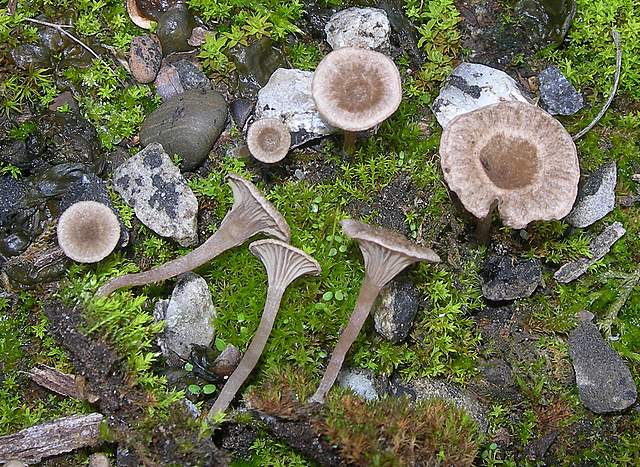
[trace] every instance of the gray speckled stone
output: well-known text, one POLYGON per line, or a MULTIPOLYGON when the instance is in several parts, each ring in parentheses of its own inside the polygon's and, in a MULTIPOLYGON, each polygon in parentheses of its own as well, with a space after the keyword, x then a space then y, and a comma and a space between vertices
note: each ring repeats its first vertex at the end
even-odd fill
POLYGON ((536 259, 524 261, 504 256, 491 255, 487 260, 482 271, 482 292, 484 297, 493 301, 502 301, 530 297, 540 283, 542 273, 540 261, 536 259))
POLYGON ((590 244, 590 249, 592 254, 592 258, 580 258, 574 261, 565 264, 558 269, 554 275, 554 277, 558 282, 565 283, 571 282, 579 277, 587 271, 589 267, 607 254, 614 243, 625 234, 626 231, 620 222, 615 222, 604 229, 602 233, 592 240, 590 244))
POLYGON ((583 97, 566 78, 557 67, 551 66, 542 71, 538 76, 539 82, 539 90, 543 108, 552 115, 572 115, 578 112, 584 106, 583 97))
POLYGON ((113 173, 113 187, 134 210, 136 215, 141 222, 159 235, 172 238, 183 246, 193 245, 198 237, 196 229, 198 206, 197 200, 186 181, 160 144, 154 142, 115 169, 113 173))
POLYGON ((420 304, 420 295, 410 281, 405 278, 398 278, 385 287, 380 294, 373 311, 374 322, 376 331, 386 339, 394 343, 398 343, 407 338, 412 327, 414 319, 418 311, 420 304))
POLYGON ((383 392, 380 387, 371 371, 357 368, 343 368, 340 372, 337 379, 337 384, 341 387, 350 389, 358 396, 365 400, 370 401, 378 400, 381 396, 383 392))
POLYGON ((515 80, 505 73, 499 70, 484 65, 471 63, 460 63, 448 78, 432 106, 432 110, 440 124, 443 128, 456 116, 496 103, 506 101, 513 101, 530 102, 523 94, 515 80))
POLYGON ((192 89, 178 94, 167 100, 153 112, 147 116, 141 127, 140 134, 140 141, 144 146, 154 142, 161 143, 169 155, 178 154, 182 159, 181 167, 185 170, 192 170, 202 163, 206 158, 213 145, 225 127, 227 115, 227 105, 222 95, 216 91, 203 89, 192 89))
POLYGON ((389 36, 391 29, 389 20, 385 11, 377 8, 362 8, 352 7, 340 11, 331 16, 325 27, 327 41, 333 50, 344 47, 354 47, 385 50, 390 47, 389 40, 389 36))
POLYGON ((566 218, 566 221, 574 227, 586 227, 591 225, 602 218, 614 209, 615 205, 615 189, 617 181, 617 168, 615 162, 611 162, 602 166, 584 180, 580 185, 576 201, 572 210, 566 218))
POLYGON ((160 349, 170 362, 179 362, 176 356, 186 360, 189 356, 193 344, 208 346, 212 341, 215 333, 213 323, 216 313, 206 281, 198 275, 190 273, 181 275, 172 293, 170 300, 162 300, 158 302, 154 311, 154 319, 165 321, 165 328, 159 340, 160 349))
POLYGON ((583 321, 570 334, 568 342, 569 350, 576 376, 576 382, 580 398, 585 407, 594 412, 600 414, 625 410, 635 402, 637 397, 637 390, 630 372, 622 359, 607 343, 603 338, 595 325, 588 321, 583 321))

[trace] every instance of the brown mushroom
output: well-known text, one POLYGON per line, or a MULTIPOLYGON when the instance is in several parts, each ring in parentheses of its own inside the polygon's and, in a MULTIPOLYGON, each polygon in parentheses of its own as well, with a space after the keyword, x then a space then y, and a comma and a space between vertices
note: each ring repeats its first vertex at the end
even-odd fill
POLYGON ((210 420, 218 413, 226 410, 238 391, 257 363, 263 351, 272 328, 285 290, 289 284, 302 275, 309 274, 316 275, 320 273, 320 265, 310 256, 301 250, 281 241, 273 239, 268 239, 250 243, 249 250, 262 261, 267 272, 268 282, 267 298, 261 320, 255 335, 236 369, 229 378, 209 412, 208 416, 210 420))
POLYGON ((312 84, 312 95, 317 108, 322 118, 332 125, 345 131, 344 140, 345 151, 352 152, 355 141, 356 132, 366 130, 374 127, 382 122, 396 111, 401 101, 402 95, 401 81, 398 69, 393 61, 384 54, 371 50, 353 47, 345 47, 330 52, 318 65, 314 73, 312 84))
POLYGON ((282 160, 288 152, 291 145, 291 135, 288 127, 278 119, 262 119, 253 123, 250 127, 247 133, 247 143, 250 153, 258 160, 262 162, 271 164, 282 160))
POLYGON ((358 241, 365 263, 365 277, 353 312, 347 325, 341 334, 319 385, 310 402, 323 403, 326 395, 333 385, 339 373, 346 355, 349 349, 357 337, 381 289, 400 272, 413 263, 423 261, 438 263, 440 259, 437 254, 428 248, 421 247, 409 241, 402 236, 390 230, 372 226, 353 220, 344 220, 340 222, 346 235, 358 241))
POLYGON ((154 6, 152 1, 136 0, 127 0, 126 5, 127 11, 132 22, 143 29, 150 29, 152 21, 157 21, 157 14, 153 14, 158 10, 154 6))
POLYGON ((162 281, 197 268, 224 252, 243 243, 252 236, 261 233, 286 241, 290 239, 290 230, 285 220, 280 214, 262 195, 252 183, 235 174, 229 174, 227 180, 231 186, 234 198, 234 204, 223 220, 218 230, 201 245, 187 254, 148 271, 117 277, 108 282, 99 289, 97 295, 106 296, 123 287, 136 286, 162 281))
POLYGON ((65 255, 77 262, 92 263, 102 260, 112 252, 118 243, 120 235, 120 225, 117 217, 109 207, 101 203, 93 201, 81 201, 75 203, 65 210, 58 221, 57 230, 58 242, 65 255))
POLYGON ((504 224, 513 228, 525 228, 531 221, 561 219, 568 214, 575 201, 580 173, 576 149, 571 137, 561 124, 546 112, 531 104, 513 101, 491 105, 460 115, 452 120, 443 131, 440 144, 441 164, 445 179, 450 189, 455 192, 466 209, 479 219, 480 240, 486 240, 493 210, 496 206, 504 224))

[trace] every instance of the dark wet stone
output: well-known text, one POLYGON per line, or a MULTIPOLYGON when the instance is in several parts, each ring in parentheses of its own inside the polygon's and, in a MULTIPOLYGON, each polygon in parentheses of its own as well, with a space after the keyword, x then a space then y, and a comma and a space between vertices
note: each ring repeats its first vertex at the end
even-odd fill
POLYGON ((154 82, 156 93, 160 96, 163 101, 167 101, 176 95, 184 92, 184 90, 177 69, 170 64, 163 63, 158 73, 154 82))
POLYGON ((424 62, 425 58, 423 53, 418 46, 419 34, 413 23, 409 20, 405 14, 405 3, 401 0, 381 0, 377 6, 386 12, 390 23, 392 27, 390 40, 393 46, 400 50, 406 51, 410 56, 413 67, 419 68, 424 62))
POLYGON ((552 431, 530 442, 527 446, 526 451, 528 459, 533 461, 538 460, 542 460, 549 449, 558 436, 558 431, 552 431))
POLYGON ((266 37, 253 42, 248 46, 236 46, 230 52, 231 59, 235 65, 238 76, 238 81, 239 93, 244 97, 254 97, 258 90, 267 84, 273 72, 279 68, 288 68, 286 60, 282 52, 273 46, 272 41, 266 37))
POLYGON ((135 0, 135 2, 139 12, 144 16, 153 20, 157 21, 160 16, 171 7, 172 7, 179 3, 184 3, 184 0, 135 0))
POLYGON ((526 32, 529 40, 536 44, 542 45, 552 43, 561 44, 570 26, 576 11, 576 0, 519 0, 515 8, 515 13, 519 16, 521 29, 526 32))
POLYGON ((376 331, 386 339, 394 343, 398 343, 407 338, 412 328, 413 322, 421 304, 421 298, 413 283, 407 277, 402 276, 392 281, 386 288, 382 291, 374 308, 373 313, 376 331))
POLYGON ((551 115, 572 115, 582 109, 584 104, 582 95, 576 91, 575 87, 570 83, 557 67, 551 66, 542 71, 538 76, 539 82, 539 91, 543 106, 551 115))
POLYGON ((51 68, 51 58, 49 50, 38 44, 22 44, 11 50, 11 56, 16 66, 22 69, 26 69, 30 67, 35 68, 51 68))
POLYGON ((129 64, 132 75, 139 83, 150 83, 156 78, 162 61, 162 51, 160 43, 156 36, 148 35, 133 37, 131 44, 130 51, 129 64))
POLYGON ((27 189, 25 182, 19 179, 15 179, 9 175, 2 175, 0 178, 0 228, 6 225, 10 222, 11 216, 19 207, 27 189))
POLYGON ((513 372, 510 366, 505 360, 498 358, 494 358, 486 361, 481 361, 478 367, 480 374, 476 386, 482 391, 487 393, 493 398, 501 400, 512 400, 518 397, 518 392, 513 376, 513 372))
POLYGON ((236 99, 230 103, 230 112, 233 119, 236 125, 239 129, 243 129, 249 117, 252 113, 255 106, 255 101, 248 99, 236 99))
POLYGON ((31 164, 32 158, 27 150, 26 141, 24 140, 17 140, 15 141, 9 140, 0 141, 0 159, 4 162, 15 166, 21 169, 29 168, 31 164))
POLYGON ((211 82, 204 72, 190 60, 183 59, 172 63, 172 66, 176 69, 182 86, 184 90, 197 89, 203 89, 207 90, 211 89, 211 82))
POLYGON ((635 403, 637 396, 637 390, 629 369, 620 356, 607 344, 594 324, 588 321, 583 321, 570 334, 568 342, 570 355, 576 375, 576 381, 580 399, 586 408, 598 414, 622 411, 635 403))
POLYGON ((179 154, 182 159, 181 167, 185 170, 192 170, 201 164, 207 156, 213 145, 225 127, 227 115, 227 105, 222 95, 215 91, 198 89, 183 92, 166 101, 145 119, 140 130, 140 141, 143 146, 155 142, 161 143, 165 151, 169 154, 179 154))
POLYGON ((482 292, 484 297, 493 301, 502 301, 528 297, 532 295, 540 282, 542 270, 540 261, 536 259, 524 261, 505 256, 492 255, 487 259, 482 272, 482 292))
POLYGON ((158 20, 158 26, 157 33, 161 43, 163 54, 166 56, 172 53, 177 52, 189 51, 192 47, 187 43, 195 24, 194 18, 188 10, 186 6, 180 4, 170 8, 163 13, 158 20))
POLYGON ((604 165, 599 168, 580 183, 576 201, 572 210, 565 220, 573 226, 583 228, 591 225, 605 216, 615 208, 615 191, 617 180, 617 169, 616 162, 613 161, 604 165))
POLYGON ((54 28, 43 26, 38 26, 39 33, 38 33, 40 45, 55 53, 61 52, 65 48, 71 45, 72 43, 71 39, 64 35, 54 28))
POLYGON ((10 259, 3 265, 3 270, 13 285, 20 288, 30 287, 38 284, 52 282, 61 279, 67 271, 67 267, 70 262, 56 243, 54 235, 48 235, 46 239, 39 240, 33 244, 25 251, 21 254, 10 259))

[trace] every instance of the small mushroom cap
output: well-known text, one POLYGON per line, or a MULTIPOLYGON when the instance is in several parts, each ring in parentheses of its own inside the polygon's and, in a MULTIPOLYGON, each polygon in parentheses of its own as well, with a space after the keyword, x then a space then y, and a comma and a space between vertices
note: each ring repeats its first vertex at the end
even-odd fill
POLYGON ((251 216, 250 222, 255 223, 257 229, 261 232, 286 242, 290 241, 290 229, 286 221, 282 216, 264 196, 259 191, 252 183, 236 174, 228 174, 227 180, 231 186, 234 198, 233 210, 246 208, 246 210, 251 216))
POLYGON ((373 226, 349 219, 340 221, 344 233, 359 243, 365 262, 366 272, 374 283, 383 286, 405 268, 415 262, 425 261, 433 263, 441 262, 439 257, 431 248, 421 247, 395 232, 388 229, 373 226))
POLYGON ((249 150, 254 157, 258 160, 267 163, 274 163, 283 159, 288 152, 291 145, 291 135, 288 127, 278 119, 262 119, 253 123, 250 127, 247 133, 247 142, 249 150))
POLYGON ((316 275, 320 273, 321 268, 318 262, 305 252, 282 241, 274 239, 266 239, 253 242, 249 246, 250 252, 261 260, 265 266, 268 274, 268 280, 271 287, 280 287, 284 289, 294 280, 300 276, 308 274, 316 275))
POLYGON ((495 201, 504 224, 514 228, 525 228, 531 221, 561 219, 569 213, 576 198, 580 173, 576 148, 571 136, 557 120, 536 106, 527 103, 512 101, 487 106, 454 118, 443 132, 440 145, 441 166, 448 186, 456 193, 466 209, 478 218, 487 217, 495 201))
POLYGON ((92 263, 102 260, 112 252, 119 241, 120 233, 120 225, 116 216, 109 207, 101 203, 93 201, 80 201, 70 206, 60 217, 57 228, 58 242, 65 255, 77 262, 92 263))
POLYGON ((320 62, 315 71, 312 83, 312 94, 317 108, 323 119, 333 126, 352 132, 370 129, 383 121, 396 111, 401 101, 402 96, 401 79, 395 63, 384 54, 370 50, 352 47, 344 47, 331 52, 320 62))

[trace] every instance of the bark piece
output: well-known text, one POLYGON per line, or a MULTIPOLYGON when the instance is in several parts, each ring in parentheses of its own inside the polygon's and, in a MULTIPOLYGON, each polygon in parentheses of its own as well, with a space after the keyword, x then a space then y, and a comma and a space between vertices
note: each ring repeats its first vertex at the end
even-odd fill
POLYGON ((67 374, 59 371, 54 368, 44 365, 38 365, 26 373, 35 383, 60 395, 72 397, 79 400, 86 400, 91 403, 96 402, 99 398, 94 394, 87 392, 86 387, 86 381, 84 377, 76 375, 67 374))

